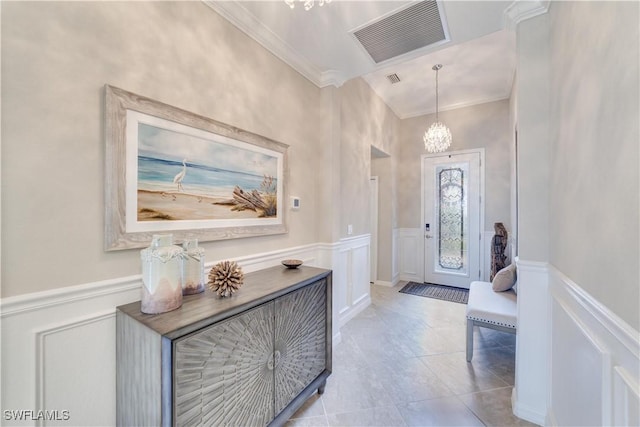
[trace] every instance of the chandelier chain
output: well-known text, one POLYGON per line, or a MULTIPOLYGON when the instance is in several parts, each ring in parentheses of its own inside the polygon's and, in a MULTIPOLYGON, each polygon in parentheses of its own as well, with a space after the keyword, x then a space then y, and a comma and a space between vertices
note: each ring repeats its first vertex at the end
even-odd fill
POLYGON ((439 89, 438 91, 438 74, 439 70, 440 69, 436 68, 436 121, 437 123, 439 121, 438 114, 439 94, 438 96, 439 89))

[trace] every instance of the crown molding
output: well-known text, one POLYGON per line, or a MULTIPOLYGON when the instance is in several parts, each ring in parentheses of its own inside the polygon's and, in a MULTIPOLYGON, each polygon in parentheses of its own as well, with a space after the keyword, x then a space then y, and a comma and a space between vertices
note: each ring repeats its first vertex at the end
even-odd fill
POLYGON ((316 86, 321 87, 332 86, 338 87, 342 86, 347 79, 345 75, 341 72, 337 70, 327 70, 329 71, 324 71, 320 73, 320 84, 316 86))
POLYGON ((512 4, 505 9, 503 17, 504 21, 504 28, 511 30, 515 30, 516 26, 521 22, 546 13, 548 12, 550 4, 550 0, 515 0, 512 4))
POLYGON ((227 1, 202 0, 202 2, 261 45, 277 57, 310 81, 319 88, 332 85, 340 87, 346 79, 338 70, 322 71, 305 58, 297 54, 293 48, 273 32, 242 6, 241 2, 227 1))

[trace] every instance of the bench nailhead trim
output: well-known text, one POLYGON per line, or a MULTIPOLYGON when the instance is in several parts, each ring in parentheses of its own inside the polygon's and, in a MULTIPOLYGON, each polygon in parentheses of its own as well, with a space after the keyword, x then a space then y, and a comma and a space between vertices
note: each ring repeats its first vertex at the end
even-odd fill
POLYGON ((516 328, 516 326, 515 325, 499 322, 489 320, 473 317, 467 317, 468 319, 481 322, 495 324, 495 325, 507 327, 512 328, 516 328))

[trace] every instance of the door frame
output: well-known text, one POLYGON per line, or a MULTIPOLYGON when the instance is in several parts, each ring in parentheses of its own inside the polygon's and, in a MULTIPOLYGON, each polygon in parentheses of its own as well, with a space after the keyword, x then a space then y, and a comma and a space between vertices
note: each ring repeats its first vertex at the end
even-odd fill
POLYGON ((421 223, 419 228, 422 238, 422 256, 420 261, 422 281, 425 281, 426 257, 425 221, 425 172, 424 163, 427 158, 432 158, 445 157, 453 155, 476 154, 480 154, 480 164, 479 177, 480 181, 479 190, 480 194, 479 209, 479 234, 479 258, 480 280, 484 279, 485 269, 485 175, 485 147, 463 150, 440 152, 442 153, 424 154, 421 157, 421 198, 420 196, 421 203, 420 207, 421 211, 421 223))
POLYGON ((379 205, 379 180, 378 176, 370 176, 370 219, 371 217, 370 226, 372 227, 370 231, 371 238, 370 249, 370 283, 375 283, 378 279, 377 275, 378 253, 378 225, 379 217, 378 219, 379 211, 378 213, 379 205))

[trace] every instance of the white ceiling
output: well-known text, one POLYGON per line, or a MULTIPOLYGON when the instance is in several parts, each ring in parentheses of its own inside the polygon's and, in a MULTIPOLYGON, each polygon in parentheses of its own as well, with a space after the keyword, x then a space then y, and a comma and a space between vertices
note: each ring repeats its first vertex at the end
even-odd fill
POLYGON ((318 86, 339 85, 352 78, 363 77, 373 89, 400 118, 407 118, 435 112, 435 72, 431 69, 434 64, 444 64, 439 74, 439 110, 444 110, 502 99, 509 97, 515 70, 515 35, 505 28, 505 12, 513 1, 467 1, 447 0, 439 2, 440 11, 450 40, 435 46, 428 46, 378 64, 373 61, 352 33, 363 26, 411 5, 411 1, 346 1, 336 0, 321 7, 317 4, 306 12, 300 3, 292 10, 282 0, 262 1, 203 1, 318 86), (396 72, 402 82, 392 85, 385 76, 396 72))

